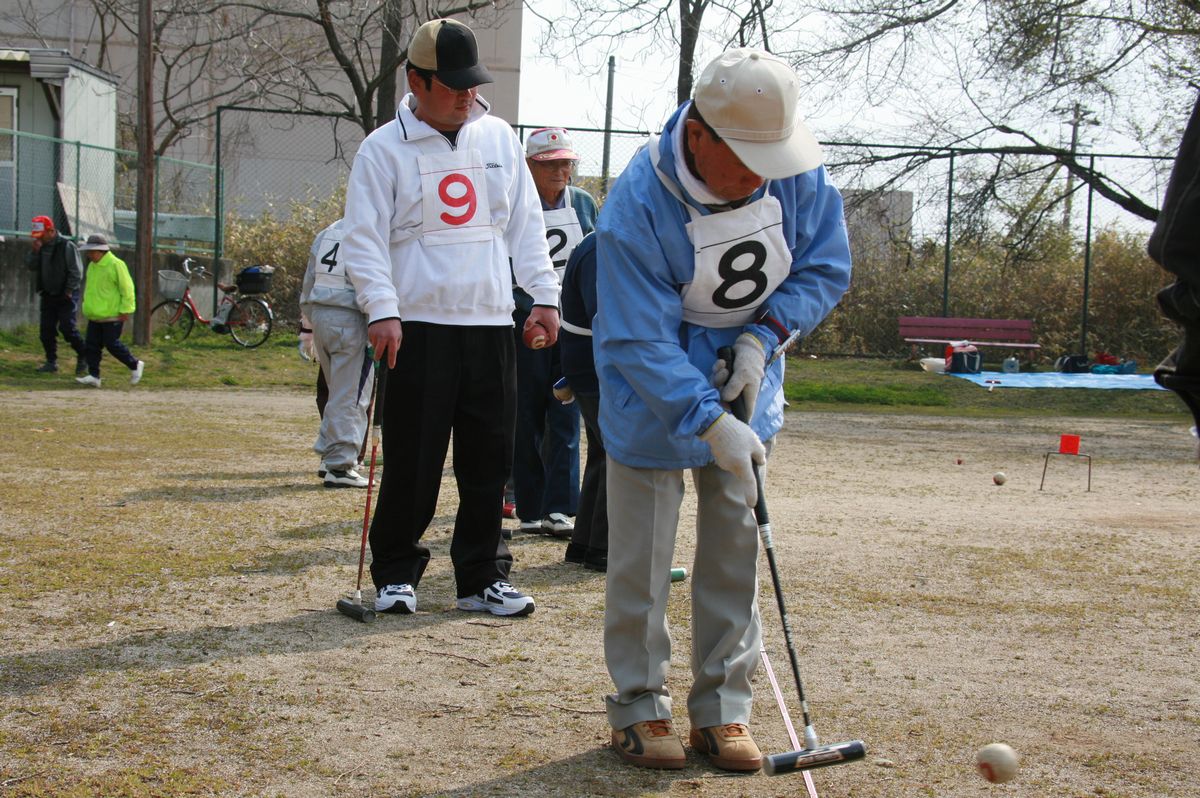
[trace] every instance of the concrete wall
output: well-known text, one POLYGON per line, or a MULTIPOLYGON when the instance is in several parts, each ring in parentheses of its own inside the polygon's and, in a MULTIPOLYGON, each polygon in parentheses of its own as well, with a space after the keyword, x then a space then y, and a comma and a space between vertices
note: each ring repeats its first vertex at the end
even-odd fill
MULTIPOLYGON (((38 325, 40 300, 35 288, 35 274, 24 265, 25 254, 31 251, 32 239, 27 238, 0 240, 0 329, 10 329, 23 325, 38 325)), ((177 269, 183 257, 172 253, 156 253, 154 257, 154 269, 177 269)), ((203 286, 193 285, 192 293, 201 309, 208 315, 212 301, 212 291, 203 286)), ((132 250, 116 249, 115 253, 134 271, 136 259, 132 250)), ((150 306, 161 300, 156 291, 150 306)), ((200 259, 201 264, 209 265, 207 261, 200 259)))

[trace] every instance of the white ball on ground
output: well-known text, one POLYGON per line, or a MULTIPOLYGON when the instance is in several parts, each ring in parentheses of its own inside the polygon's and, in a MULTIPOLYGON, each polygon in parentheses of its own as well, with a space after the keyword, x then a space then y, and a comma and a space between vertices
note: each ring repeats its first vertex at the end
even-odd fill
POLYGON ((993 476, 993 480, 996 485, 1003 485, 1008 480, 1004 472, 1000 471, 1001 472, 996 472, 993 476))
POLYGON ((1018 766, 1018 758, 1016 752, 1008 745, 1001 743, 992 743, 981 748, 976 754, 976 769, 985 780, 992 783, 1001 783, 1010 781, 1016 774, 1018 766))

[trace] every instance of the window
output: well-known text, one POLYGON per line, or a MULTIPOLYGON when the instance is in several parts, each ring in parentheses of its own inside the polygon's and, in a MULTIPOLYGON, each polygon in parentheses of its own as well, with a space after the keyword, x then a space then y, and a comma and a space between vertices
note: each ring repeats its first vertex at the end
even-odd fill
MULTIPOLYGON (((17 137, 11 133, 0 133, 0 229, 16 232, 16 175, 17 137)), ((0 130, 16 130, 18 93, 16 88, 0 87, 0 130)))

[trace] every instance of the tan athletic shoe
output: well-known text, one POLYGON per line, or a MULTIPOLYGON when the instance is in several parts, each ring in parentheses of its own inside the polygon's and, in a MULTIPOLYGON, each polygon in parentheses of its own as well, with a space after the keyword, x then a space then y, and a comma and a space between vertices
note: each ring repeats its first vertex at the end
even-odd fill
POLYGON ((695 750, 708 756, 713 765, 722 769, 736 771, 754 771, 760 769, 762 764, 761 751, 752 738, 746 725, 736 723, 690 730, 689 743, 695 750))
POLYGON ((613 746, 621 757, 632 764, 643 767, 665 769, 682 769, 686 763, 686 755, 681 742, 673 729, 671 719, 638 722, 622 730, 613 730, 611 737, 613 746))

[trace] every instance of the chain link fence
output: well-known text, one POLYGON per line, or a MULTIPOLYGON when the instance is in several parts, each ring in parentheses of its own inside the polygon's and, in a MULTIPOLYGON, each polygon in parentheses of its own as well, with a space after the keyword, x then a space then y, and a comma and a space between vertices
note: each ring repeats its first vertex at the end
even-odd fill
MULTIPOLYGON (((129 150, 114 149, 0 128, 0 235, 27 236, 33 215, 49 215, 63 234, 79 241, 94 233, 102 234, 120 246, 132 245, 135 239, 137 154, 129 150)), ((215 167, 158 156, 156 164, 154 247, 161 250, 203 252, 211 250, 215 167)))
MULTIPOLYGON (((898 335, 898 316, 917 315, 1031 319, 1045 357, 1102 350, 1144 360, 1169 348, 1177 332, 1158 315, 1151 296, 1168 279, 1140 249, 1150 225, 1068 175, 1058 156, 1015 151, 904 147, 899 145, 829 142, 824 145, 831 180, 843 191, 855 265, 852 289, 831 316, 803 344, 812 353, 901 356, 910 352, 898 335)), ((156 240, 160 248, 211 249, 222 281, 244 266, 266 262, 278 269, 270 299, 283 319, 297 318, 296 298, 313 236, 342 213, 346 178, 363 133, 358 125, 330 116, 223 107, 218 112, 217 164, 213 167, 160 158, 156 186, 156 240)), ((110 229, 119 241, 132 241, 132 224, 122 229, 120 207, 133 207, 134 154, 0 130, 0 157, 8 137, 22 164, 35 163, 18 181, 0 165, 0 227, 17 234, 56 197, 64 220, 82 227, 111 213, 110 229), (27 158, 31 147, 46 149, 27 158)), ((603 202, 610 187, 651 133, 647 131, 570 128, 580 160, 574 180, 603 202)), ((1171 158, 1081 152, 1073 157, 1114 179, 1124 192, 1160 205, 1171 158)), ((543 125, 517 125, 521 140, 543 125)))

